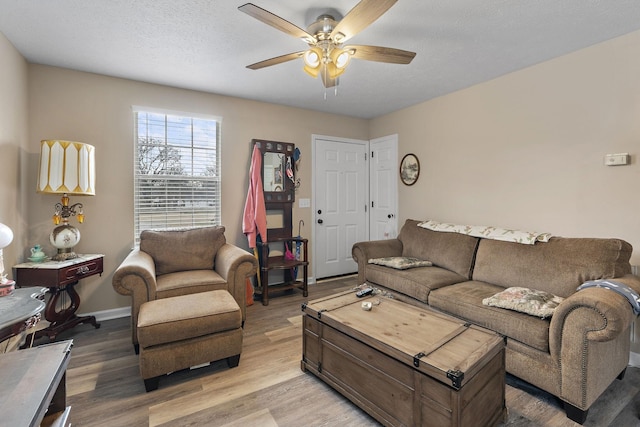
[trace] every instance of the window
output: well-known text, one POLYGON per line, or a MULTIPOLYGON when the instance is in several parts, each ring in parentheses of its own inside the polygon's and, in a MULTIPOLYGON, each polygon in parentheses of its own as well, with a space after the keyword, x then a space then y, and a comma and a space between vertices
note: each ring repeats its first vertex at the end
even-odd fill
POLYGON ((134 176, 134 237, 137 245, 140 233, 144 229, 166 229, 192 227, 201 227, 220 224, 221 199, 220 164, 220 119, 213 117, 198 117, 138 109, 134 109, 135 125, 134 176))

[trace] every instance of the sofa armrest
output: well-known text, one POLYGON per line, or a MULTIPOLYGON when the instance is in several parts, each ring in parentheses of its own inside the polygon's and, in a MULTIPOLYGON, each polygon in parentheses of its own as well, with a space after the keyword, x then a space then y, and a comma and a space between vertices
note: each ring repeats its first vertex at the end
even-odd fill
POLYGON ((246 320, 246 279, 256 274, 258 267, 258 263, 256 258, 248 252, 236 246, 226 242, 216 253, 214 270, 227 282, 229 292, 234 298, 240 307, 242 314, 242 319, 246 320))
MULTIPOLYGON (((564 300, 556 309, 550 323, 550 349, 552 355, 559 354, 560 348, 564 343, 557 340, 565 334, 575 332, 585 336, 586 340, 602 342, 613 340, 622 332, 626 330, 635 319, 631 304, 625 297, 614 291, 602 288, 593 287, 580 290, 564 300), (576 310, 581 311, 576 314, 576 310)), ((626 285, 640 293, 640 278, 630 274, 612 280, 626 285)))
POLYGON ((401 241, 397 239, 389 239, 387 240, 383 240, 360 242, 355 243, 352 248, 352 256, 358 265, 358 283, 361 284, 365 282, 365 269, 368 263, 368 260, 373 258, 388 257, 402 256, 403 245, 401 241))
POLYGON ((115 271, 112 280, 112 286, 119 294, 126 295, 144 295, 145 301, 155 299, 156 293, 156 282, 155 265, 153 260, 150 255, 136 248, 129 253, 115 271))
POLYGON ((566 298, 556 309, 550 322, 549 339, 551 357, 560 369, 561 399, 579 408, 588 408, 598 396, 627 366, 630 352, 630 326, 635 318, 631 306, 626 298, 614 291, 595 287, 581 290, 566 298))
POLYGON ((631 306, 624 297, 610 290, 595 287, 584 289, 575 293, 563 301, 556 309, 550 323, 550 349, 552 354, 559 354, 560 346, 564 346, 567 342, 559 342, 558 339, 573 339, 603 342, 612 340, 629 327, 634 317, 631 306))
POLYGON ((148 301, 156 299, 157 284, 156 280, 155 263, 150 255, 136 248, 129 253, 115 271, 112 280, 112 286, 117 293, 131 296, 131 301, 132 341, 137 347, 137 342, 136 327, 140 308, 142 304, 148 301))

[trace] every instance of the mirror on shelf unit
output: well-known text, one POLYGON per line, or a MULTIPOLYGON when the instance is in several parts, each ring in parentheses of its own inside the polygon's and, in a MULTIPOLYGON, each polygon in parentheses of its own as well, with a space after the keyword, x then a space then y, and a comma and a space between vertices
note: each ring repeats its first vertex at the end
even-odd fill
POLYGON ((278 153, 268 152, 263 154, 263 186, 265 192, 284 192, 284 180, 286 164, 285 155, 278 153))
POLYGON ((275 202, 287 202, 292 203, 295 199, 295 173, 293 169, 293 155, 295 148, 295 144, 282 142, 253 139, 252 144, 256 145, 260 150, 262 154, 262 171, 264 198, 266 203, 275 202))

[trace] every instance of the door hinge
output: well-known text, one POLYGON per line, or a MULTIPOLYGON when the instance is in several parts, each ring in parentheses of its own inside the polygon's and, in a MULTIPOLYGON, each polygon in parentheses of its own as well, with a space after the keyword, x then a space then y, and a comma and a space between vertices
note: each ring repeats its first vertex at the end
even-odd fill
POLYGON ((365 204, 364 210, 365 208, 365 213, 366 213, 368 208, 367 204, 365 204))
POLYGON ((374 208, 374 201, 371 201, 371 207, 374 208))
POLYGON ((371 154, 371 158, 374 158, 374 151, 372 151, 371 154))
POLYGON ((367 153, 366 152, 364 153, 365 161, 367 161, 367 153))

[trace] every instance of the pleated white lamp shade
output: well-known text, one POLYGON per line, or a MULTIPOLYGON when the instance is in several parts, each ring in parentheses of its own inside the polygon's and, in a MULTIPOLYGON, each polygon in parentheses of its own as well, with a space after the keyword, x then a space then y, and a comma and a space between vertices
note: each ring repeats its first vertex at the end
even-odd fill
POLYGON ((41 145, 41 151, 37 185, 37 192, 44 193, 78 195, 95 195, 95 148, 91 145, 85 143, 60 140, 42 140, 41 145))

